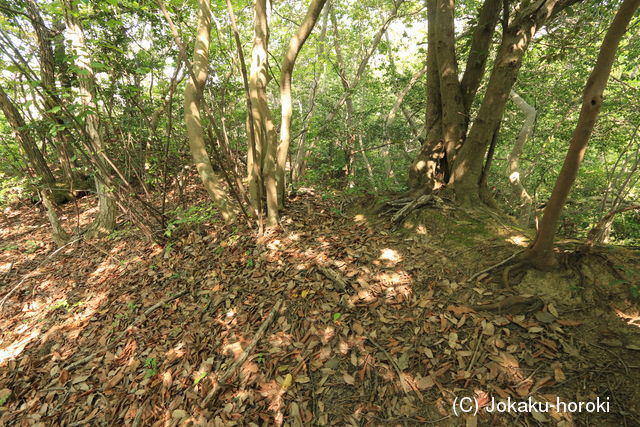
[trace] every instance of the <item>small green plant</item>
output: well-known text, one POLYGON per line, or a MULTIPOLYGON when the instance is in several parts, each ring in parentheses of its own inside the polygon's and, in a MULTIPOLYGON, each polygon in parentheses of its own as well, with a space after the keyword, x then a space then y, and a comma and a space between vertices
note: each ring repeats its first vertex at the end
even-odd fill
POLYGON ((144 366, 146 369, 144 378, 147 379, 152 377, 156 375, 158 371, 158 364, 156 359, 151 357, 147 357, 144 362, 144 366))
POLYGON ((208 372, 202 372, 194 381, 194 385, 196 385, 204 379, 208 374, 208 372))
POLYGON ((61 300, 49 307, 49 310, 52 311, 60 310, 61 309, 68 313, 69 309, 69 305, 67 301, 65 300, 61 300))
POLYGON ((42 245, 43 243, 42 241, 28 240, 26 243, 25 252, 30 254, 34 252, 39 249, 42 245))
POLYGON ((11 391, 8 389, 4 389, 0 390, 0 406, 3 406, 8 400, 11 395, 11 391))
POLYGON ((171 237, 180 227, 198 225, 208 222, 215 222, 214 209, 208 205, 206 206, 192 206, 186 209, 180 207, 173 211, 174 219, 168 222, 167 227, 164 233, 166 237, 171 237))
POLYGON ((127 309, 131 312, 135 312, 139 306, 139 305, 133 302, 129 302, 127 305, 127 309))

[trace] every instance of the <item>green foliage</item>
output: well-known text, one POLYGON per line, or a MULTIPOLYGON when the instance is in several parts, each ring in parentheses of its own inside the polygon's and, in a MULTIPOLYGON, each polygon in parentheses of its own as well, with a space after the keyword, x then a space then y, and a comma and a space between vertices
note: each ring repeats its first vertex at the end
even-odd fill
POLYGON ((158 373, 158 363, 156 359, 152 357, 147 357, 145 360, 144 364, 144 368, 146 368, 144 378, 148 379, 154 376, 158 373))
POLYGON ((211 205, 201 206, 192 206, 185 209, 181 207, 172 212, 173 219, 168 222, 165 232, 165 237, 172 237, 178 230, 216 221, 215 214, 215 210, 211 205))

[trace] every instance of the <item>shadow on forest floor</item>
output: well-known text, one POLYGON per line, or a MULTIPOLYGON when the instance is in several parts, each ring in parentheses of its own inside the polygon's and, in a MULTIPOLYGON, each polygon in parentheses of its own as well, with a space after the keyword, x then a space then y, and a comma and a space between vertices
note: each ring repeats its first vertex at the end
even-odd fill
MULTIPOLYGON (((0 257, 0 298, 17 288, 0 310, 0 424, 38 425, 255 425, 283 423, 289 425, 527 425, 547 422, 559 425, 640 425, 640 364, 640 315, 637 302, 628 293, 640 264, 640 253, 608 247, 567 264, 567 269, 554 273, 528 272, 518 285, 503 287, 500 277, 484 274, 471 283, 464 280, 527 245, 527 234, 499 216, 481 219, 456 209, 425 209, 412 215, 398 228, 353 206, 347 215, 337 204, 306 193, 292 200, 280 230, 257 240, 249 229, 208 224, 181 229, 164 248, 140 241, 133 231, 120 230, 106 240, 73 244, 39 266, 54 249, 44 218, 24 206, 12 212, 9 227, 3 227, 0 257), (609 405, 606 413, 560 413, 551 408, 546 412, 454 414, 453 402, 467 395, 484 407, 494 399, 583 402, 599 399, 609 405), (511 314, 481 310, 478 306, 507 296, 530 293, 538 294, 545 303, 534 312, 511 314), (259 338, 248 358, 207 405, 204 398, 254 338, 259 338), (257 333, 278 300, 284 304, 261 336, 257 333)), ((72 206, 67 206, 67 221, 73 221, 72 206)))

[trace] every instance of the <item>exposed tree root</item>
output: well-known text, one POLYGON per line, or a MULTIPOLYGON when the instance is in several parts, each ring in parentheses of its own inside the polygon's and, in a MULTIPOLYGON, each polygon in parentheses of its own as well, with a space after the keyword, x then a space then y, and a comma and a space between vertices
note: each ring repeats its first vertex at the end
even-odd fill
POLYGON ((527 270, 527 265, 521 261, 514 264, 509 265, 504 268, 502 272, 502 277, 503 287, 510 288, 514 285, 518 284, 523 278, 527 270), (515 278, 513 284, 510 282, 511 274, 515 270, 515 278))
POLYGON ((394 224, 400 224, 412 212, 425 206, 436 207, 442 207, 444 203, 443 199, 437 196, 431 194, 429 195, 422 195, 416 198, 412 197, 404 197, 394 200, 385 203, 381 209, 381 215, 389 214, 393 212, 391 219, 394 224))
POLYGON ((482 305, 476 306, 472 306, 473 309, 479 311, 490 311, 505 314, 524 314, 534 312, 540 310, 544 305, 544 301, 540 298, 536 296, 509 296, 496 303, 482 305))
POLYGON ((482 270, 474 274, 465 281, 470 282, 474 280, 483 274, 491 271, 508 263, 515 258, 525 250, 521 250, 514 253, 505 259, 482 270))

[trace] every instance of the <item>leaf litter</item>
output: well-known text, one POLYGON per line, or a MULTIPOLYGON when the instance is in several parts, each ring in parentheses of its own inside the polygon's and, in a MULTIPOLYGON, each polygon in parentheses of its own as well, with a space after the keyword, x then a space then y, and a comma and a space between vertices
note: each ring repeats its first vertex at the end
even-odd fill
MULTIPOLYGON (((8 299, 0 317, 0 425, 292 425, 510 425, 638 422, 637 351, 613 330, 609 346, 594 337, 591 325, 601 325, 588 310, 568 310, 557 302, 543 301, 520 313, 500 310, 495 301, 518 297, 531 301, 493 284, 491 275, 482 275, 472 283, 463 280, 489 261, 499 261, 508 250, 507 244, 488 259, 481 244, 472 252, 447 247, 445 238, 437 244, 417 240, 381 220, 343 215, 333 203, 305 193, 291 201, 282 229, 256 239, 250 229, 213 224, 186 230, 163 248, 145 243, 130 235, 99 242, 74 244, 33 272, 34 265, 54 249, 40 218, 30 216, 24 225, 44 243, 34 254, 19 249, 2 252, 0 262, 12 264, 9 285, 32 273, 17 292, 8 299), (616 403, 609 414, 569 414, 565 413, 497 414, 457 417, 451 409, 455 397, 475 396, 480 405, 487 406, 492 398, 581 401, 608 396, 616 403)), ((20 246, 26 235, 5 229, 2 236, 20 246)))

